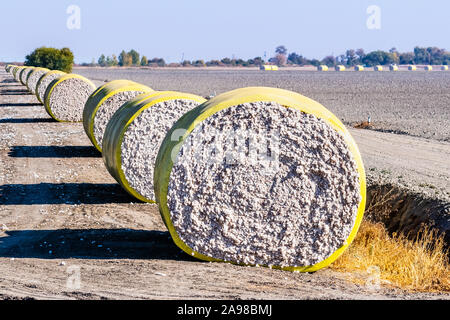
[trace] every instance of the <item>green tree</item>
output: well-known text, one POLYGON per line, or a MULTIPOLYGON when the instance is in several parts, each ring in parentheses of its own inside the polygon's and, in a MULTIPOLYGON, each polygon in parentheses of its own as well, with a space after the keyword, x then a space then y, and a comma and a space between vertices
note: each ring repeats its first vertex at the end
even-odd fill
POLYGON ((72 52, 69 48, 65 48, 59 49, 53 48, 41 47, 34 50, 33 52, 26 56, 25 65, 27 66, 44 67, 53 70, 60 70, 69 73, 72 71, 74 60, 74 56, 72 52))
POLYGON ((98 65, 99 65, 103 67, 107 66, 107 59, 106 59, 104 54, 103 54, 99 57, 98 61, 98 65))
MULTIPOLYGON (((151 65, 155 65, 160 67, 164 67, 166 65, 165 60, 161 58, 156 58, 156 57, 148 61, 148 64, 151 65)), ((189 63, 190 65, 190 62, 189 63)))
POLYGON ((306 59, 301 55, 298 54, 294 52, 293 52, 288 55, 287 60, 290 63, 298 65, 304 65, 307 63, 307 59, 306 59))
POLYGON ((380 50, 379 50, 368 53, 363 59, 362 58, 363 63, 369 66, 382 65, 386 65, 396 63, 396 57, 394 54, 380 50))
POLYGON ((133 49, 132 50, 131 49, 129 53, 128 51, 128 55, 131 56, 133 66, 134 65, 139 65, 140 63, 140 54, 136 51, 133 49))
POLYGON ((352 66, 357 64, 358 58, 356 53, 355 50, 351 49, 350 49, 346 51, 346 62, 348 66, 352 66))
POLYGON ((132 63, 132 57, 127 53, 123 50, 122 51, 119 56, 119 65, 122 66, 130 66, 132 63))
POLYGON ((336 58, 333 56, 331 55, 324 57, 321 63, 330 67, 336 65, 336 58))
POLYGON ((148 64, 148 60, 146 56, 142 56, 140 64, 142 66, 147 66, 148 64))
POLYGON ((399 63, 402 64, 414 64, 414 53, 410 52, 406 52, 408 53, 403 53, 399 54, 399 63))
POLYGON ((226 57, 226 58, 221 59, 221 62, 226 65, 231 65, 231 59, 226 57))
POLYGON ((279 45, 281 46, 276 47, 275 52, 277 54, 286 55, 287 53, 287 48, 283 45, 279 45))
POLYGON ((112 66, 117 66, 118 64, 118 60, 116 55, 114 54, 112 54, 111 59, 109 65, 112 66))

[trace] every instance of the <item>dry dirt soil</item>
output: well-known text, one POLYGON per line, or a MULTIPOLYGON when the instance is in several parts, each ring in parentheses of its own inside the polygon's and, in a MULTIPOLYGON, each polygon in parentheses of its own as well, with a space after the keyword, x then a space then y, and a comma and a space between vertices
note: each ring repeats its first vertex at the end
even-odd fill
MULTIPOLYGON (((155 205, 139 203, 125 193, 106 171, 101 156, 91 145, 80 124, 58 123, 52 121, 36 98, 4 71, 0 71, 0 299, 195 299, 450 299, 450 295, 435 293, 410 293, 397 289, 383 287, 379 289, 346 281, 348 275, 325 269, 312 274, 293 273, 265 268, 244 267, 218 263, 207 263, 195 260, 180 251, 172 242, 155 205), (80 281, 77 287, 78 273, 80 281)), ((448 191, 450 146, 448 142, 363 130, 351 130, 360 147, 366 166, 380 170, 401 171, 408 180, 429 181, 448 191)))

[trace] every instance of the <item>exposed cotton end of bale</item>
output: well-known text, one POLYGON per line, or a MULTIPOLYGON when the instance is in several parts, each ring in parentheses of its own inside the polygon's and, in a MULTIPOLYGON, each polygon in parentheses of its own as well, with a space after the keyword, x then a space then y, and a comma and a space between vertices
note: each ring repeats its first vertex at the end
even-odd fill
POLYGON ((94 84, 88 79, 78 75, 72 74, 68 74, 52 81, 46 90, 44 103, 47 113, 53 118, 58 121, 69 122, 81 122, 82 120, 83 108, 88 98, 96 88, 94 84))
POLYGON ((312 271, 322 268, 336 259, 354 238, 364 211, 365 185, 364 171, 360 155, 352 138, 339 120, 321 105, 296 93, 274 88, 244 88, 217 96, 186 114, 170 129, 159 151, 155 168, 155 193, 161 214, 176 244, 186 252, 204 260, 233 262, 239 264, 273 266, 289 270, 312 271))
POLYGON ((327 71, 329 70, 328 66, 324 65, 320 65, 317 67, 318 71, 327 71))
POLYGON ((441 70, 444 71, 448 71, 449 69, 447 65, 443 65, 445 66, 441 66, 441 70))
POLYGON ((98 145, 101 146, 103 141, 103 136, 107 125, 109 121, 116 111, 126 102, 145 92, 143 91, 124 91, 116 94, 112 96, 103 102, 101 106, 97 111, 94 117, 94 136, 96 140, 98 145))
POLYGON ((416 71, 417 69, 415 65, 410 65, 409 67, 408 65, 408 70, 411 71, 416 71))
POLYGON ((354 70, 357 71, 364 71, 364 67, 360 65, 358 65, 354 67, 354 70))
POLYGON ((434 68, 430 65, 426 66, 424 68, 425 71, 432 71, 433 69, 434 68))
POLYGON ((374 69, 376 71, 383 71, 383 67, 381 66, 375 66, 374 69))
POLYGON ((44 103, 45 99, 45 93, 47 89, 47 88, 51 83, 52 81, 61 77, 67 73, 61 71, 55 70, 48 72, 41 76, 36 85, 36 95, 38 99, 41 103, 44 103))
POLYGON ((24 67, 20 72, 19 77, 19 81, 24 85, 26 85, 26 82, 29 74, 34 71, 34 67, 24 67))
POLYGON ((26 84, 28 89, 31 93, 36 94, 36 87, 37 83, 42 76, 50 70, 45 68, 35 68, 28 76, 26 80, 26 84))
POLYGON ((221 260, 249 264, 288 266, 310 266, 324 260, 344 243, 353 228, 360 199, 358 178, 356 166, 342 138, 330 126, 313 116, 275 104, 263 102, 232 107, 217 113, 206 120, 189 135, 172 170, 168 193, 168 203, 174 227, 182 240, 197 252, 221 260), (279 159, 272 159, 279 168, 265 168, 263 164, 258 164, 245 156, 252 146, 246 146, 247 141, 242 141, 241 147, 245 149, 244 156, 235 154, 241 161, 226 163, 226 156, 230 157, 229 136, 249 138, 248 144, 257 143, 259 132, 280 137, 279 146, 269 145, 270 150, 279 149, 279 159), (209 157, 201 159, 202 154, 206 155, 211 147, 223 150, 214 154, 217 162, 209 157))
POLYGON ((154 92, 153 89, 141 84, 127 80, 114 80, 100 87, 91 95, 87 101, 83 111, 83 123, 86 133, 95 147, 101 152, 104 132, 109 121, 113 115, 122 105, 143 93, 150 92, 154 92))
POLYGON ((153 174, 155 162, 160 145, 166 133, 181 115, 207 100, 199 96, 175 92, 161 92, 159 93, 151 93, 149 98, 142 100, 142 95, 119 109, 113 116, 106 129, 103 140, 103 158, 108 169, 114 178, 131 194, 142 201, 151 202, 155 201, 153 182, 153 174))
POLYGON ((335 68, 336 71, 345 71, 346 70, 345 66, 341 65, 337 65, 335 68))

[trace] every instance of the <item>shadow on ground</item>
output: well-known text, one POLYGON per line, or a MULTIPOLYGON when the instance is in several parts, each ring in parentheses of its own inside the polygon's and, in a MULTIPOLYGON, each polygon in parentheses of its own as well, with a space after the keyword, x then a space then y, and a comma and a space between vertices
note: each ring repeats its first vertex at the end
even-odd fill
POLYGON ((1 91, 1 95, 32 95, 34 94, 25 89, 5 89, 1 91))
POLYGON ((29 158, 101 158, 102 154, 93 146, 14 146, 9 149, 8 157, 29 158))
POLYGON ((18 124, 25 123, 23 124, 30 123, 41 123, 52 122, 56 122, 54 119, 50 118, 7 118, 5 119, 0 119, 0 123, 13 123, 18 124))
POLYGON ((78 258, 83 259, 158 259, 196 261, 194 259, 180 250, 173 242, 168 232, 153 230, 115 229, 58 229, 56 230, 29 230, 7 231, 5 236, 0 238, 0 257, 58 259, 78 258))
POLYGON ((14 79, 5 79, 0 82, 2 83, 13 83, 20 84, 14 79))
POLYGON ((119 184, 105 184, 83 183, 41 183, 37 184, 10 184, 0 185, 0 205, 28 205, 61 204, 97 204, 141 202, 125 192, 119 184))
POLYGON ((5 104, 0 104, 0 107, 27 107, 42 106, 42 104, 38 103, 7 103, 5 104))

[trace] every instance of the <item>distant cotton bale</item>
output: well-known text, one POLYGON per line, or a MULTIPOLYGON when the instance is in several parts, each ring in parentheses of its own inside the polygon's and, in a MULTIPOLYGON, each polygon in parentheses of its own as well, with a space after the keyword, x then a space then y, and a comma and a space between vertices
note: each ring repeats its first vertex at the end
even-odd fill
POLYGON ((269 71, 274 71, 278 70, 278 66, 274 65, 261 65, 260 68, 260 70, 269 71))
POLYGON ((374 70, 377 71, 383 71, 383 67, 380 65, 378 65, 374 67, 374 70))
POLYGON ((433 69, 431 65, 428 65, 424 67, 424 70, 427 71, 432 71, 433 69))
POLYGON ((418 68, 414 65, 409 65, 408 68, 409 71, 416 71, 417 69, 418 68))
POLYGON ((12 73, 14 78, 17 81, 21 81, 19 80, 20 72, 23 68, 24 68, 26 67, 20 66, 15 66, 13 69, 12 73))
POLYGON ((44 96, 44 105, 47 112, 53 119, 62 122, 81 122, 85 104, 90 95, 95 91, 96 87, 90 80, 82 76, 75 74, 68 74, 52 81, 48 86, 44 96))
POLYGON ((341 65, 337 65, 335 68, 336 71, 345 71, 346 67, 345 69, 345 66, 341 65))
POLYGON ((36 95, 38 99, 41 103, 44 103, 45 97, 45 93, 48 87, 52 81, 66 74, 67 73, 57 70, 52 70, 42 75, 38 81, 36 85, 36 95))
POLYGON ((83 110, 83 123, 86 134, 97 149, 102 153, 102 143, 104 132, 109 121, 116 111, 125 103, 133 99, 137 96, 141 94, 154 91, 150 87, 128 80, 115 80, 105 84, 97 89, 88 99, 83 110))
POLYGON ((15 65, 9 64, 5 66, 5 70, 9 73, 13 72, 12 71, 12 68, 16 66, 15 65))
POLYGON ((397 65, 390 65, 390 68, 389 66, 390 71, 398 71, 399 69, 397 65))
POLYGON ((441 70, 444 71, 448 71, 449 70, 448 65, 443 65, 442 67, 441 65, 441 70))
POLYGON ((357 71, 364 71, 364 67, 362 65, 358 65, 354 67, 354 70, 357 71))
POLYGON ((324 65, 320 65, 317 67, 318 71, 327 71, 329 70, 328 66, 324 65))
POLYGON ((24 67, 20 72, 19 77, 19 81, 24 85, 26 85, 27 77, 28 79, 29 74, 33 72, 35 68, 33 67, 24 67))
POLYGON ((178 119, 185 113, 206 101, 203 97, 186 93, 165 91, 167 92, 151 92, 140 95, 125 104, 113 115, 106 128, 102 144, 103 154, 103 159, 108 170, 111 174, 122 186, 125 190, 138 199, 148 202, 155 202, 153 179, 154 167, 159 148, 167 132, 178 119))
POLYGON ((40 68, 34 68, 34 70, 30 73, 29 74, 26 80, 26 84, 28 89, 31 93, 36 94, 36 87, 37 83, 41 77, 42 76, 50 70, 46 68, 42 68, 38 67, 40 68))

